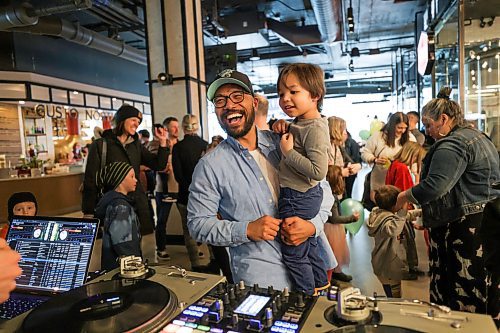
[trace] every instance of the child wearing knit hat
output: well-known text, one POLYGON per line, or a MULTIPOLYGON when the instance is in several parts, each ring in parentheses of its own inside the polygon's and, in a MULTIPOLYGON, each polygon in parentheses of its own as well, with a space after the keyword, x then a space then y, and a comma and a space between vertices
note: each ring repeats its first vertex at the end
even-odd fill
POLYGON ((107 165, 96 174, 96 184, 101 189, 104 194, 96 208, 96 217, 100 219, 103 229, 101 269, 110 270, 119 267, 118 257, 122 256, 133 255, 142 257, 141 246, 140 248, 141 237, 138 218, 134 210, 132 199, 126 195, 135 191, 137 183, 134 170, 131 165, 125 162, 114 162, 107 165))

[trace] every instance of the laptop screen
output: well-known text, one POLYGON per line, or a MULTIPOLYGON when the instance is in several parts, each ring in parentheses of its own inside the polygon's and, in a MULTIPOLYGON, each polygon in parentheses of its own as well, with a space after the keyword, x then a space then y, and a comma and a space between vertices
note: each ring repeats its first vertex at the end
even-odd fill
POLYGON ((7 237, 7 241, 12 249, 16 250, 21 256, 19 264, 22 270, 22 275, 16 279, 17 290, 32 291, 63 292, 84 285, 98 226, 97 219, 72 218, 60 217, 39 217, 15 216, 10 225, 7 237))

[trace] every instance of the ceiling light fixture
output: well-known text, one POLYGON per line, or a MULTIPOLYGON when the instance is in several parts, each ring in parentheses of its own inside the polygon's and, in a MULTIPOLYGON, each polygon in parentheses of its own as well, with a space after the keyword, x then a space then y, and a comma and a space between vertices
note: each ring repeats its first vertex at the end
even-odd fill
POLYGON ((358 57, 360 56, 360 52, 358 48, 357 47, 353 47, 355 48, 352 48, 350 53, 351 57, 358 57))
POLYGON ((260 60, 261 59, 257 49, 252 49, 252 52, 250 57, 249 60, 254 61, 260 60))
POLYGON ((347 13, 348 29, 349 33, 354 33, 354 20, 352 4, 352 0, 350 0, 350 3, 348 8, 347 9, 347 13))

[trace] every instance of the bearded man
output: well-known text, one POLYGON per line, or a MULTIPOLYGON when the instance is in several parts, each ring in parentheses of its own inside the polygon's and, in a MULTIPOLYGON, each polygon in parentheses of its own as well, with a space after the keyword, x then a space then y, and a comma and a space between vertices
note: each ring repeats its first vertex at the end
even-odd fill
MULTIPOLYGON (((295 216, 279 221, 277 203, 279 193, 278 170, 281 154, 278 135, 270 131, 260 131, 254 123, 258 100, 254 94, 251 82, 245 74, 234 70, 224 70, 209 87, 207 97, 213 102, 218 121, 229 136, 213 150, 205 155, 197 164, 189 190, 188 211, 188 227, 192 237, 198 241, 220 246, 228 246, 231 259, 231 268, 234 281, 244 281, 246 285, 272 286, 281 289, 285 287, 293 288, 288 271, 282 260, 280 245, 275 239, 279 231, 283 241, 291 245, 301 244, 309 237, 319 237, 324 241, 323 224, 327 221, 333 202, 332 192, 327 182, 323 180, 321 184, 324 193, 320 213, 308 222, 295 216)), ((335 267, 336 263, 330 248, 322 240, 322 250, 329 267, 335 267)))

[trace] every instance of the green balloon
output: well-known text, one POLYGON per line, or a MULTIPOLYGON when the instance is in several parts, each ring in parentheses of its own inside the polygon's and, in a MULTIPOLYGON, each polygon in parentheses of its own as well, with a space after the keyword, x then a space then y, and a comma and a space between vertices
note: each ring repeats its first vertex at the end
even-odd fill
POLYGON ((371 135, 369 130, 361 130, 359 133, 360 138, 364 140, 368 140, 368 139, 371 135))
POLYGON ((354 235, 359 231, 364 222, 364 208, 362 204, 358 201, 350 198, 343 200, 340 204, 340 211, 342 216, 346 216, 353 215, 354 212, 359 212, 359 217, 357 221, 349 224, 344 224, 345 229, 354 235))

